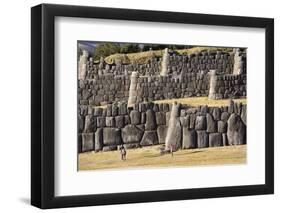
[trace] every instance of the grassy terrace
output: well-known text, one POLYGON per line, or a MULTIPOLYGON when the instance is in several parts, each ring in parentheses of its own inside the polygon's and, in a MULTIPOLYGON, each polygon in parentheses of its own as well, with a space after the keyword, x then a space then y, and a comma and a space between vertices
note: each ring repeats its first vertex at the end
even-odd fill
POLYGON ((79 159, 78 170, 86 170, 109 169, 135 168, 136 167, 140 168, 171 167, 198 166, 217 165, 221 165, 246 164, 246 145, 217 147, 212 148, 192 149, 181 150, 174 152, 172 157, 170 154, 160 155, 159 150, 159 145, 156 146, 151 146, 137 149, 133 149, 127 150, 127 160, 124 161, 120 160, 120 155, 119 151, 102 152, 96 153, 95 152, 81 153, 79 155, 79 159))
MULTIPOLYGON (((209 107, 213 107, 228 106, 229 104, 229 99, 225 99, 213 100, 208 99, 208 97, 192 97, 188 98, 181 98, 177 99, 159 100, 153 102, 155 103, 172 103, 176 101, 177 103, 186 104, 195 107, 204 105, 208 105, 209 107)), ((246 98, 241 98, 237 99, 233 99, 234 102, 241 102, 242 104, 246 104, 247 102, 246 98)))
MULTIPOLYGON (((178 102, 176 103, 186 104, 191 106, 194 107, 206 105, 210 107, 214 107, 227 106, 229 105, 229 99, 225 99, 211 100, 207 98, 209 97, 190 97, 188 98, 170 99, 160 100, 152 101, 155 103, 171 103, 178 102)), ((236 99, 233 99, 234 102, 240 102, 243 104, 247 104, 247 99, 245 98, 240 98, 236 99)), ((96 106, 94 107, 102 108, 106 108, 106 105, 102 105, 104 106, 96 106)))
MULTIPOLYGON (((124 63, 137 63, 142 64, 152 57, 162 57, 164 52, 164 50, 154 50, 152 51, 146 51, 137 53, 119 54, 121 53, 111 55, 105 58, 105 61, 110 64, 114 63, 115 59, 120 60, 124 63)), ((190 54, 199 53, 203 51, 211 51, 215 52, 217 51, 230 52, 234 49, 233 48, 229 48, 211 47, 192 47, 194 48, 174 50, 178 53, 181 54, 186 54, 186 55, 190 54)))

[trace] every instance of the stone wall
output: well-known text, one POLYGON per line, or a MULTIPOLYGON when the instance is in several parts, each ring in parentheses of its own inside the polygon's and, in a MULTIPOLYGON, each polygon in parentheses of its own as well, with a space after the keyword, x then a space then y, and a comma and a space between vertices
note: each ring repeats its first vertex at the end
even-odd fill
POLYGON ((108 103, 115 101, 127 101, 129 96, 130 76, 124 75, 115 76, 112 74, 103 75, 97 76, 93 79, 79 80, 78 83, 78 99, 80 104, 85 105, 93 105, 97 106, 101 105, 105 105, 108 103))
MULTIPOLYGON (((126 102, 108 104, 106 108, 100 108, 82 105, 79 107, 78 124, 78 130, 79 152, 94 151, 105 151, 116 150, 120 144, 124 144, 125 148, 127 149, 160 144, 165 144, 166 137, 172 106, 168 104, 155 104, 151 102, 135 104, 134 106, 128 108, 126 102)), ((231 145, 246 144, 246 129, 247 123, 246 119, 247 113, 246 105, 235 103, 231 100, 229 106, 219 107, 212 107, 202 106, 194 108, 184 105, 178 105, 177 110, 173 115, 179 120, 178 130, 180 131, 179 142, 179 148, 185 149, 194 148, 200 148, 231 145)))
MULTIPOLYGON (((204 96, 205 97, 209 95, 210 77, 208 73, 185 73, 187 74, 175 77, 171 75, 163 76, 158 75, 156 76, 140 76, 136 77, 136 94, 135 103, 146 101, 150 101, 166 99, 180 98, 204 96)), ((129 97, 130 81, 131 83, 130 76, 124 75, 115 76, 111 74, 98 76, 94 79, 84 80, 79 80, 78 97, 80 104, 88 105, 96 105, 94 106, 105 105, 117 101, 128 101, 129 97)), ((242 97, 240 96, 246 97, 246 74, 235 75, 229 74, 223 74, 219 75, 216 75, 216 85, 214 88, 215 99, 229 98, 242 97)))
MULTIPOLYGON (((237 67, 241 68, 242 64, 240 62, 242 59, 242 53, 237 52, 239 51, 228 53, 219 51, 215 52, 209 52, 205 51, 200 53, 186 55, 182 55, 171 52, 168 54, 168 58, 164 58, 166 69, 165 73, 174 75, 178 75, 186 73, 198 73, 202 71, 206 73, 213 69, 216 69, 218 74, 232 74, 235 62, 234 57, 236 52, 236 57, 239 62, 237 67), (238 58, 237 54, 241 54, 238 58)), ((79 67, 79 79, 92 79, 99 75, 108 74, 110 73, 116 75, 130 75, 133 71, 137 71, 141 75, 159 75, 163 66, 162 62, 163 58, 161 57, 153 57, 149 59, 146 63, 142 64, 138 64, 134 63, 130 64, 124 64, 120 61, 116 61, 116 62, 112 64, 108 64, 101 58, 100 62, 96 63, 90 58, 87 61, 88 53, 85 51, 83 51, 83 55, 80 56, 79 67)))
POLYGON ((79 72, 78 79, 78 99, 80 104, 87 105, 94 105, 96 106, 105 105, 109 103, 129 100, 129 92, 132 73, 135 73, 135 78, 136 86, 132 84, 131 93, 135 96, 130 99, 130 103, 136 103, 144 101, 149 101, 176 98, 183 98, 197 96, 208 96, 212 99, 227 98, 232 98, 246 96, 246 55, 236 48, 233 52, 227 53, 218 51, 214 53, 205 51, 197 54, 181 55, 170 52, 166 49, 163 58, 158 58, 154 57, 150 59, 144 64, 123 64, 119 61, 113 64, 108 64, 101 58, 100 63, 94 63, 92 59, 88 58, 88 54, 85 50, 79 60, 78 67, 79 72), (210 81, 210 77, 209 72, 215 70, 216 76, 214 81, 210 81), (210 82, 213 86, 210 92, 210 82))

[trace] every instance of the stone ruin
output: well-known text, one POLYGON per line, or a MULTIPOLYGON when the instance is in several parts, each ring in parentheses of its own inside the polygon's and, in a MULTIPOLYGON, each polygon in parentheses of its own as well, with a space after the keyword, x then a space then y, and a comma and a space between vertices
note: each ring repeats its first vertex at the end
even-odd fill
POLYGON ((238 48, 234 48, 233 53, 215 52, 217 53, 203 52, 197 54, 179 55, 165 49, 162 59, 153 57, 144 64, 123 64, 120 60, 112 64, 107 64, 102 57, 96 64, 86 51, 80 56, 78 64, 78 136, 79 152, 94 151, 104 151, 117 150, 121 143, 128 149, 160 144, 164 145, 166 150, 171 150, 197 148, 231 145, 246 144, 246 116, 247 112, 246 105, 237 104, 232 101, 225 107, 212 107, 204 106, 194 107, 178 104, 157 104, 152 101, 159 100, 192 97, 207 97, 211 99, 230 99, 238 97, 246 97, 246 54, 241 52, 238 48))

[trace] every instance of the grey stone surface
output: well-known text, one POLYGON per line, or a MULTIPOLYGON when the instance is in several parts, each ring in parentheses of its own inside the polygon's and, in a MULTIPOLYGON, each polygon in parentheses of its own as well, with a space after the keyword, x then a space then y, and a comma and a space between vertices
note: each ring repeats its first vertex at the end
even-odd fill
POLYGON ((124 121, 124 116, 122 115, 120 116, 116 116, 115 119, 115 126, 120 129, 124 127, 125 126, 124 121))
POLYGON ((166 113, 162 112, 156 112, 156 121, 157 125, 165 125, 166 123, 166 113))
POLYGON ((216 119, 216 121, 220 120, 221 116, 221 109, 217 107, 216 106, 213 110, 212 114, 215 121, 216 119))
POLYGON ((230 115, 228 112, 223 112, 221 115, 221 120, 225 122, 227 122, 228 119, 230 115))
POLYGON ((120 129, 116 128, 104 128, 103 131, 103 144, 106 145, 117 145, 121 144, 122 140, 121 137, 121 133, 120 129))
POLYGON ((196 131, 192 129, 188 129, 187 127, 183 127, 183 128, 182 132, 183 130, 182 143, 182 148, 185 149, 197 148, 197 138, 196 131))
POLYGON ((209 147, 216 147, 221 146, 223 145, 222 134, 220 133, 210 133, 209 136, 209 147))
POLYGON ((136 110, 132 110, 130 113, 131 124, 137 125, 140 124, 141 120, 141 114, 140 112, 136 110))
POLYGON ((211 114, 207 113, 206 117, 207 123, 207 131, 208 133, 212 133, 217 132, 217 123, 213 118, 211 114))
POLYGON ((103 148, 103 128, 97 128, 96 132, 95 133, 95 151, 98 152, 96 151, 101 151, 103 148))
POLYGON ((82 152, 90 151, 94 150, 94 137, 93 135, 95 134, 91 133, 82 133, 82 152))
POLYGON ((165 142, 165 148, 166 150, 170 150, 171 148, 174 150, 181 148, 182 144, 182 129, 180 123, 179 115, 180 105, 178 104, 173 104, 172 107, 170 118, 168 126, 167 134, 165 142))
POLYGON ((124 143, 139 143, 142 138, 143 134, 143 130, 140 129, 134 125, 126 125, 128 126, 124 126, 126 127, 122 129, 122 139, 124 143))
POLYGON ((81 132, 83 131, 84 127, 84 118, 85 120, 84 116, 80 115, 78 115, 78 131, 81 132))
POLYGON ((114 127, 115 125, 115 117, 106 117, 106 126, 109 127, 114 127))
POLYGON ((223 146, 228 146, 229 145, 228 142, 227 135, 228 134, 224 133, 223 132, 222 137, 223 146))
POLYGON ((244 124, 247 125, 247 105, 243 105, 242 107, 241 114, 241 118, 244 124))
POLYGON ((188 118, 191 116, 187 115, 183 117, 180 117, 180 122, 182 127, 188 127, 188 129, 190 124, 189 123, 190 119, 188 118))
POLYGON ((196 115, 194 114, 190 114, 189 124, 191 125, 189 125, 190 129, 194 129, 195 127, 196 115))
POLYGON ((117 150, 117 145, 106 145, 108 146, 104 146, 103 149, 104 152, 117 150))
POLYGON ((204 131, 200 130, 202 131, 196 131, 197 133, 197 144, 198 148, 205 148, 209 146, 208 136, 207 132, 203 130, 204 131))
POLYGON ((157 135, 157 131, 145 131, 141 141, 140 144, 142 146, 146 146, 159 144, 157 135))
POLYGON ((155 115, 154 111, 150 109, 146 111, 146 117, 145 130, 151 131, 152 130, 156 130, 157 126, 155 115))
POLYGON ((197 116, 195 122, 195 130, 206 130, 206 117, 204 116, 197 116))
POLYGON ((222 121, 218 121, 218 132, 221 133, 226 133, 227 131, 227 122, 222 121))
POLYGON ((126 144, 122 145, 126 148, 124 149, 131 149, 140 148, 141 147, 139 143, 128 143, 130 144, 126 144))
POLYGON ((97 108, 97 106, 94 110, 94 115, 95 117, 100 116, 102 116, 103 110, 102 108, 97 108))
POLYGON ((77 141, 78 139, 78 153, 81 153, 82 151, 82 134, 78 134, 77 141))
POLYGON ((103 127, 107 126, 106 125, 106 123, 105 119, 106 121, 105 117, 101 116, 100 116, 96 118, 97 120, 97 126, 98 128, 103 127))
POLYGON ((157 128, 157 133, 159 144, 163 144, 165 143, 165 139, 167 134, 167 129, 169 128, 165 125, 159 125, 157 128))
POLYGON ((246 127, 242 120, 241 120, 240 116, 234 113, 229 117, 228 122, 227 136, 229 145, 237 145, 246 144, 246 127))
POLYGON ((96 118, 92 115, 86 115, 85 117, 85 121, 84 132, 88 133, 90 132, 94 132, 96 127, 96 118))

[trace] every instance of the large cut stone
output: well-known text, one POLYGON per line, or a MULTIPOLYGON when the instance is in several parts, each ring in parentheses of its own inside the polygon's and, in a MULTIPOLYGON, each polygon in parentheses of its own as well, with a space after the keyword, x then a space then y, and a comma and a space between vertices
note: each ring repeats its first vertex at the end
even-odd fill
POLYGON ((189 115, 184 116, 186 117, 180 117, 181 126, 184 127, 185 127, 189 128, 189 124, 190 118, 189 120, 189 115))
POLYGON ((81 153, 82 151, 82 134, 78 134, 78 139, 77 137, 78 141, 78 153, 81 153))
POLYGON ((219 119, 220 121, 221 113, 221 109, 217 107, 214 107, 212 115, 213 115, 214 120, 218 121, 219 119))
POLYGON ((195 128, 195 124, 196 118, 197 117, 196 114, 190 114, 190 118, 189 125, 190 129, 194 129, 195 128))
POLYGON ((120 115, 122 116, 116 116, 115 119, 115 126, 120 129, 124 127, 125 126, 124 123, 124 116, 120 115))
POLYGON ((208 139, 208 133, 207 135, 206 131, 197 131, 197 142, 198 148, 204 148, 209 146, 208 139))
POLYGON ((227 123, 223 121, 218 121, 218 132, 221 133, 226 133, 227 131, 227 123))
POLYGON ((97 120, 97 126, 98 128, 103 127, 105 127, 106 123, 105 118, 106 117, 100 116, 96 118, 97 120))
POLYGON ((157 125, 165 125, 166 123, 166 113, 164 112, 156 112, 156 121, 157 125))
POLYGON ((97 152, 102 150, 103 148, 103 128, 97 128, 96 132, 95 133, 95 151, 97 152))
POLYGON ((123 102, 119 103, 118 107, 119 111, 118 110, 119 115, 126 115, 127 113, 127 103, 123 102))
POLYGON ((103 144, 106 145, 117 145, 121 144, 122 140, 121 137, 121 133, 120 129, 116 128, 104 128, 103 131, 103 144))
POLYGON ((157 132, 159 144, 163 144, 165 143, 165 139, 167 134, 167 129, 168 129, 166 125, 159 125, 157 128, 157 132))
POLYGON ((115 117, 106 117, 106 126, 109 127, 114 127, 115 125, 115 117))
POLYGON ((237 145, 246 144, 246 127, 242 120, 240 116, 234 113, 229 117, 228 121, 227 136, 229 145, 237 145))
POLYGON ((137 125, 140 124, 141 120, 141 114, 140 112, 136 110, 132 110, 130 113, 131 124, 137 125))
POLYGON ((97 108, 97 106, 94 110, 94 115, 95 117, 100 116, 102 116, 103 112, 103 109, 101 108, 97 108))
POLYGON ((96 118, 92 115, 89 115, 85 116, 85 121, 84 132, 88 133, 90 132, 94 132, 96 127, 96 118))
POLYGON ((124 143, 139 143, 142 138, 143 134, 143 131, 134 125, 126 125, 128 126, 124 126, 126 127, 122 129, 122 139, 124 143))
POLYGON ((91 133, 82 133, 82 152, 90 151, 94 150, 94 137, 93 135, 95 134, 91 133))
POLYGON ((223 132, 222 137, 223 146, 228 146, 229 144, 228 145, 227 135, 228 134, 224 133, 223 132))
POLYGON ((217 132, 217 124, 215 120, 213 118, 211 114, 207 113, 206 117, 207 121, 207 131, 208 133, 212 133, 217 132))
POLYGON ((81 132, 83 131, 84 127, 84 116, 80 115, 78 115, 78 131, 81 132))
POLYGON ((157 127, 155 115, 155 112, 150 109, 146 111, 146 117, 145 130, 156 130, 157 127))
POLYGON ((178 104, 173 104, 168 125, 167 135, 165 141, 165 149, 168 150, 172 150, 170 149, 176 150, 182 147, 182 128, 180 122, 179 115, 180 105, 178 104))
POLYGON ((225 122, 227 122, 228 119, 230 115, 228 112, 223 112, 221 115, 221 120, 225 122))
POLYGON ((145 131, 141 141, 140 144, 142 146, 144 146, 155 145, 159 143, 158 141, 157 132, 155 131, 145 131))
POLYGON ((210 133, 209 136, 209 147, 215 147, 222 146, 223 144, 222 138, 222 134, 220 133, 210 133))
POLYGON ((206 130, 206 117, 204 116, 198 116, 196 117, 195 126, 195 130, 206 130))
POLYGON ((187 127, 183 127, 183 131, 182 146, 183 149, 197 148, 197 142, 196 131, 193 129, 188 129, 187 127))
POLYGON ((242 108, 241 114, 241 118, 245 125, 247 125, 247 105, 243 105, 242 108))

